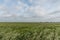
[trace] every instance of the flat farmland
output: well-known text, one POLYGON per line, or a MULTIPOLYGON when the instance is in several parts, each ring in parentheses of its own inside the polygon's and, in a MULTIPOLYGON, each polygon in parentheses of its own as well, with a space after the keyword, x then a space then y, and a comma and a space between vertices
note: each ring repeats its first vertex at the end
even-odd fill
POLYGON ((0 22, 0 40, 60 40, 60 23, 56 22, 57 23, 52 22, 54 23, 50 22, 51 23, 45 22, 39 22, 41 23, 35 22, 0 22))

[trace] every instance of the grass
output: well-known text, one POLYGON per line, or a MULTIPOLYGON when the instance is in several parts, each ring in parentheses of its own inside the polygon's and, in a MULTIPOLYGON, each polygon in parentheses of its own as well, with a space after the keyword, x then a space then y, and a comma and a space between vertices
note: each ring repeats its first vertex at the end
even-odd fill
POLYGON ((40 22, 42 23, 27 23, 13 22, 1 22, 0 25, 0 40, 60 40, 60 23, 47 23, 49 22, 44 23, 40 22))

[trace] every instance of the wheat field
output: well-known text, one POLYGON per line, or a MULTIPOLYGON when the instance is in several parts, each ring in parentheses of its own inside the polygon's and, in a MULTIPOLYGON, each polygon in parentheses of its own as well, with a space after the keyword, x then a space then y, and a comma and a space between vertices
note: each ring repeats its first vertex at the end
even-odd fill
POLYGON ((1 22, 0 25, 0 40, 60 40, 60 23, 51 23, 45 22, 47 23, 41 23, 43 22, 39 23, 35 22, 36 23, 31 22, 33 23, 29 22, 31 23, 27 22, 1 22))

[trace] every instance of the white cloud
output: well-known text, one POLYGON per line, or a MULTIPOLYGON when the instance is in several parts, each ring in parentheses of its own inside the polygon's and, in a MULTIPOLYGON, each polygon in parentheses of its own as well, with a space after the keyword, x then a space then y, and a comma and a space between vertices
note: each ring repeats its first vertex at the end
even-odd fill
POLYGON ((47 14, 45 9, 39 6, 35 6, 37 7, 34 7, 34 13, 38 15, 39 16, 45 16, 47 14))
POLYGON ((0 10, 6 10, 6 7, 2 5, 0 5, 0 10))
POLYGON ((48 15, 46 10, 42 7, 38 6, 32 7, 34 6, 32 6, 28 8, 27 12, 29 12, 35 15, 36 16, 44 17, 44 16, 48 15))
POLYGON ((28 1, 32 3, 33 0, 30 0, 28 1))
POLYGON ((7 18, 5 17, 10 18, 20 17, 20 14, 10 14, 6 13, 8 14, 4 13, 6 14, 1 14, 0 17, 2 17, 7 18))
POLYGON ((26 3, 23 2, 24 0, 21 2, 20 0, 18 0, 12 3, 11 3, 12 2, 12 0, 4 0, 5 1, 3 5, 0 5, 0 18, 2 18, 2 17, 5 18, 6 16, 7 18, 18 18, 23 20, 24 18, 26 18, 26 20, 29 20, 29 21, 31 20, 31 21, 34 21, 36 19, 36 22, 38 19, 39 21, 44 21, 45 20, 45 21, 49 21, 49 19, 53 20, 55 18, 55 19, 60 17, 60 12, 59 13, 57 12, 56 13, 52 13, 57 10, 59 11, 60 10, 60 5, 58 3, 56 4, 56 3, 55 4, 52 2, 52 0, 28 0, 30 2, 29 5, 27 1, 25 1, 26 3), (30 5, 30 3, 32 3, 32 5, 30 5), (7 4, 9 3, 10 5, 7 4), (22 18, 23 17, 23 19, 22 18), (53 4, 53 5, 52 4, 53 4), (58 5, 57 4, 58 4, 58 5), (40 20, 39 20, 40 19, 40 20))

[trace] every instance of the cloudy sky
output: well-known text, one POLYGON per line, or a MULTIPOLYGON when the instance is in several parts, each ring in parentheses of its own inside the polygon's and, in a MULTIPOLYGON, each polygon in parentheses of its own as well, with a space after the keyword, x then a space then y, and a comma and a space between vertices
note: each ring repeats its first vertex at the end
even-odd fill
POLYGON ((60 0, 0 0, 0 21, 3 22, 60 22, 60 0))

